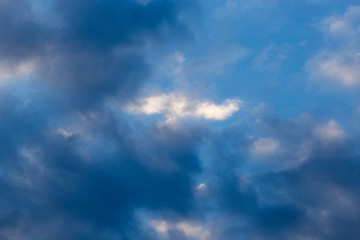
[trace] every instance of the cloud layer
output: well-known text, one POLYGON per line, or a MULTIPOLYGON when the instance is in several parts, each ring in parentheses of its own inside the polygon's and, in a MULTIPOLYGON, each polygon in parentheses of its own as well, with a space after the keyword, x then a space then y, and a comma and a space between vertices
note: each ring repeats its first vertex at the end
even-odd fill
MULTIPOLYGON (((294 80, 299 73, 289 66, 295 46, 300 46, 297 53, 305 51, 306 41, 287 42, 276 37, 291 35, 287 30, 293 22, 299 7, 310 7, 305 3, 290 3, 282 1, 228 1, 224 3, 208 1, 71 0, 0 0, 0 239, 9 240, 113 239, 120 240, 239 240, 316 239, 320 240, 359 239, 360 209, 358 205, 360 177, 358 115, 350 113, 348 94, 339 102, 310 92, 294 80), (279 79, 269 84, 275 71, 279 79), (156 91, 150 87, 160 83, 156 91), (268 22, 275 17, 275 25, 268 22), (269 99, 273 99, 271 111, 269 99), (203 80, 205 88, 199 87, 203 80)), ((296 66, 304 66, 310 78, 356 90, 359 80, 359 6, 347 6, 338 15, 311 13, 311 21, 322 31, 328 42, 320 47, 308 48, 306 54, 296 58, 296 66)), ((358 98, 352 97, 353 105, 358 106, 358 98)))

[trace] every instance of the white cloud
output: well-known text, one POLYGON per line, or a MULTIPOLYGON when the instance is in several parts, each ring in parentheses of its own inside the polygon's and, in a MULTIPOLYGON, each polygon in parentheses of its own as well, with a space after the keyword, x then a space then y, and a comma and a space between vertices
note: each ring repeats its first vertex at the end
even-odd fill
POLYGON ((316 55, 313 59, 309 60, 306 64, 306 68, 310 75, 312 79, 324 81, 330 81, 334 83, 337 83, 345 87, 351 87, 356 86, 360 84, 360 52, 342 51, 330 53, 331 52, 323 52, 316 55))
POLYGON ((187 237, 191 238, 192 239, 203 240, 208 239, 210 235, 210 231, 204 227, 195 223, 187 221, 183 221, 176 223, 172 223, 162 220, 150 220, 150 225, 156 232, 164 237, 168 237, 168 232, 172 230, 176 230, 182 233, 187 237))
POLYGON ((360 6, 353 6, 348 8, 346 12, 341 16, 332 16, 328 18, 321 22, 320 26, 322 30, 327 37, 331 37, 341 39, 348 41, 352 41, 358 39, 359 41, 360 27, 359 29, 360 23, 360 6))
POLYGON ((150 220, 150 225, 154 230, 160 234, 166 235, 167 233, 172 227, 168 222, 161 220, 152 220, 151 222, 150 220))
POLYGON ((254 141, 251 147, 251 152, 256 155, 268 155, 272 154, 277 150, 279 149, 280 145, 280 143, 276 140, 272 138, 268 137, 270 138, 260 138, 254 141))
POLYGON ((135 114, 144 114, 148 115, 159 114, 166 116, 168 122, 176 121, 177 119, 186 117, 193 118, 202 118, 212 120, 223 120, 229 117, 234 113, 239 110, 242 101, 235 99, 227 99, 221 104, 216 104, 209 100, 204 100, 200 101, 181 94, 172 93, 168 94, 157 95, 140 99, 137 103, 134 103, 127 106, 128 112, 135 114))
POLYGON ((338 15, 327 18, 319 24, 319 25, 325 36, 328 40, 332 41, 334 48, 320 51, 311 59, 306 62, 306 69, 310 74, 310 78, 314 80, 319 80, 323 82, 329 82, 337 84, 344 87, 352 87, 360 85, 360 6, 354 6, 348 8, 344 15, 338 15))
POLYGON ((340 126, 336 121, 332 119, 327 124, 317 127, 314 131, 314 135, 325 144, 330 143, 334 143, 343 141, 346 137, 346 133, 344 132, 340 126))

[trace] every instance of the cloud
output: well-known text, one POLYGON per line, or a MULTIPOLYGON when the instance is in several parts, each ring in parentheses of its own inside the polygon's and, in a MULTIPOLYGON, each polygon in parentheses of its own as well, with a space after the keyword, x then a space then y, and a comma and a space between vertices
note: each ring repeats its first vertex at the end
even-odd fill
MULTIPOLYGON (((212 129, 194 121, 182 128, 175 128, 167 124, 144 123, 124 113, 122 109, 128 110, 131 114, 162 115, 170 122, 185 119, 226 120, 241 108, 242 100, 230 99, 220 103, 175 92, 140 98, 138 92, 151 73, 156 62, 147 61, 147 52, 178 48, 182 50, 182 43, 190 34, 184 19, 194 6, 194 1, 120 1, 110 0, 50 1, 0 0, 0 40, 1 76, 5 83, 0 86, 0 239, 8 240, 19 239, 59 240, 98 239, 148 240, 169 239, 183 240, 254 239, 359 239, 360 191, 358 138, 356 133, 346 134, 347 126, 337 118, 323 119, 307 114, 291 119, 273 117, 260 106, 252 112, 258 120, 244 119, 224 128, 212 129), (117 110, 107 104, 112 101, 117 103, 117 110)), ((194 72, 220 73, 239 58, 241 51, 231 54, 231 48, 194 61, 194 72)), ((176 76, 188 62, 180 53, 174 55, 176 76)), ((254 1, 256 9, 262 5, 263 1, 254 1)), ((244 9, 251 8, 250 1, 245 1, 244 9)), ((335 52, 351 51, 345 46, 335 52)), ((346 46, 354 44, 346 39, 346 46)))
POLYGON ((319 25, 325 36, 327 38, 332 42, 335 47, 326 49, 320 51, 313 57, 306 62, 305 66, 307 71, 310 75, 311 79, 325 83, 328 82, 348 88, 357 87, 360 82, 360 34, 360 21, 359 17, 360 10, 360 6, 353 6, 348 8, 343 16, 331 16, 322 21, 319 25))
POLYGON ((360 6, 350 6, 343 15, 332 16, 327 18, 320 23, 320 27, 326 36, 329 37, 341 40, 348 44, 358 42, 360 37, 360 33, 359 29, 360 21, 359 15, 360 13, 360 6))
POLYGON ((272 138, 261 138, 254 141, 251 149, 252 153, 256 155, 266 155, 274 153, 280 146, 279 142, 272 138))
POLYGON ((0 4, 1 13, 0 24, 0 50, 2 78, 21 78, 25 74, 32 74, 33 66, 29 64, 36 59, 36 80, 32 83, 46 87, 51 91, 58 92, 72 103, 67 106, 77 110, 82 110, 101 105, 106 98, 114 96, 125 101, 135 94, 144 81, 149 75, 149 67, 145 61, 143 45, 149 42, 181 41, 191 36, 186 25, 179 20, 180 12, 196 4, 184 1, 178 3, 169 1, 152 1, 145 4, 129 0, 119 3, 113 0, 97 1, 86 1, 82 0, 75 3, 71 1, 34 1, 30 2, 22 0, 14 1, 3 0, 0 4), (171 41, 167 36, 174 36, 171 41))
POLYGON ((211 191, 209 195, 203 195, 200 201, 210 201, 211 211, 206 219, 212 223, 212 239, 237 239, 241 236, 245 239, 340 239, 345 237, 356 238, 360 234, 358 230, 349 231, 348 224, 354 226, 359 223, 358 214, 359 208, 355 206, 360 194, 353 184, 360 181, 355 173, 360 166, 357 160, 358 154, 355 150, 359 140, 354 139, 350 141, 338 122, 333 119, 323 120, 305 114, 293 119, 264 118, 253 131, 266 136, 255 140, 248 135, 251 129, 244 129, 243 125, 229 127, 221 132, 214 134, 207 145, 208 155, 207 163, 202 176, 203 180, 211 191), (260 150, 272 145, 276 141, 279 145, 276 152, 265 156, 267 160, 254 162, 253 156, 248 154, 247 147, 253 148, 256 144, 260 150))
POLYGON ((34 73, 38 66, 37 67, 36 61, 32 60, 28 60, 28 61, 19 62, 15 64, 4 62, 0 62, 0 83, 5 83, 13 81, 20 78, 31 78, 33 73, 34 73))
POLYGON ((306 63, 306 67, 307 71, 311 74, 310 77, 315 80, 320 80, 324 82, 330 81, 330 82, 349 88, 357 86, 360 84, 360 52, 342 51, 337 52, 322 52, 318 54, 306 63))
POLYGON ((238 111, 242 102, 236 99, 226 99, 223 103, 218 105, 208 100, 196 100, 181 94, 172 93, 170 94, 157 95, 140 99, 139 102, 128 105, 127 109, 130 113, 137 114, 147 114, 145 115, 160 114, 166 116, 167 122, 171 122, 181 118, 201 118, 218 121, 227 119, 229 117, 234 113, 238 111))
MULTIPOLYGON (((149 129, 138 135, 123 121, 105 112, 96 116, 90 113, 80 117, 70 116, 73 122, 70 126, 76 126, 74 122, 83 127, 76 134, 48 123, 49 117, 44 112, 45 107, 38 111, 34 106, 46 107, 46 103, 33 102, 28 108, 21 108, 22 102, 8 96, 2 96, 0 111, 2 118, 0 125, 0 145, 1 169, 0 180, 0 188, 3 192, 1 200, 3 204, 1 208, 0 235, 1 239, 13 239, 15 235, 23 239, 78 239, 91 237, 95 239, 110 238, 114 236, 125 236, 130 233, 134 222, 133 215, 136 208, 143 208, 153 210, 169 209, 185 216, 190 209, 194 186, 192 175, 199 172, 200 168, 194 145, 199 140, 197 128, 188 133, 165 128, 149 129), (66 233, 57 229, 68 228, 66 233)), ((61 125, 68 122, 60 121, 61 125)))
POLYGON ((162 220, 151 220, 150 225, 154 230, 167 239, 170 231, 178 231, 187 237, 191 239, 198 240, 209 239, 210 235, 210 231, 203 227, 203 226, 190 222, 186 221, 182 221, 177 223, 170 223, 166 221, 162 220))
POLYGON ((329 143, 340 142, 344 141, 346 137, 346 133, 342 130, 340 126, 336 121, 332 119, 333 120, 328 121, 328 123, 323 126, 320 126, 316 128, 314 132, 315 136, 325 143, 329 143))
POLYGON ((0 189, 2 193, 0 201, 0 238, 5 240, 16 239, 141 239, 138 235, 144 234, 143 239, 149 239, 136 222, 134 213, 139 207, 155 211, 171 211, 185 218, 192 206, 194 184, 193 176, 201 170, 194 145, 202 136, 201 129, 194 128, 189 134, 164 127, 145 128, 138 136, 139 125, 135 130, 122 116, 111 111, 103 104, 108 98, 116 98, 122 106, 134 96, 148 76, 150 65, 146 62, 144 45, 155 41, 163 46, 187 39, 190 35, 185 23, 181 21, 179 15, 185 16, 196 2, 151 1, 145 4, 129 0, 119 2, 111 0, 79 1, 48 1, 0 0, 0 81, 6 82, 0 86, 0 189))

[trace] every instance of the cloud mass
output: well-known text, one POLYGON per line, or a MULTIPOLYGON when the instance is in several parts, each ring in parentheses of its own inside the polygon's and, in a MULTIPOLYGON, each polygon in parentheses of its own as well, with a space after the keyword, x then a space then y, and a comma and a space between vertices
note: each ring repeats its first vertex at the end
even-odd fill
POLYGON ((269 240, 292 239, 333 240, 360 239, 360 210, 358 203, 360 199, 359 98, 359 7, 355 1, 248 1, 94 0, 0 0, 0 239, 9 240, 232 240, 269 240), (311 81, 336 88, 327 93, 312 86, 311 81), (306 16, 297 14, 304 9, 308 10, 306 16))

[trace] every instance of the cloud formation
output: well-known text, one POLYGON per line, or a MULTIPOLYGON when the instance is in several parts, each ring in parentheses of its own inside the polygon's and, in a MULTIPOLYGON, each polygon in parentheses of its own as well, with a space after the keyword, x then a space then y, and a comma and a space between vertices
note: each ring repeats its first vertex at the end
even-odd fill
POLYGON ((332 16, 322 21, 319 25, 325 36, 336 43, 337 47, 334 49, 327 49, 320 52, 311 59, 307 61, 306 66, 307 71, 309 72, 312 79, 328 82, 348 88, 357 87, 360 83, 360 30, 359 32, 360 22, 359 18, 360 10, 360 6, 353 6, 348 8, 343 16, 332 16))
POLYGON ((168 210, 185 216, 191 208, 192 190, 192 175, 201 170, 192 144, 199 140, 199 130, 195 129, 191 135, 164 128, 145 129, 142 138, 123 118, 107 109, 104 103, 107 98, 115 98, 123 104, 134 96, 147 77, 149 67, 146 63, 144 45, 154 41, 163 44, 180 41, 190 37, 186 25, 179 18, 180 13, 193 6, 194 2, 183 2, 160 1, 144 3, 133 1, 45 1, 14 1, 0 0, 0 34, 1 82, 0 101, 0 188, 3 193, 0 198, 0 239, 151 239, 146 233, 140 238, 141 226, 136 225, 135 209, 142 208, 158 211, 168 210))
POLYGON ((126 109, 131 113, 139 114, 140 113, 148 115, 157 114, 161 114, 167 117, 166 122, 170 123, 178 119, 185 118, 202 118, 212 120, 223 120, 229 117, 234 113, 239 110, 240 106, 242 102, 236 99, 226 99, 223 103, 218 105, 208 100, 203 100, 201 101, 188 97, 185 95, 174 93, 169 94, 157 95, 140 99, 137 103, 130 104, 126 109))
POLYGON ((320 53, 312 59, 308 61, 306 66, 308 71, 311 73, 311 78, 319 80, 328 81, 349 88, 358 86, 360 83, 360 52, 356 53, 348 51, 341 51, 339 52, 332 52, 334 53, 324 52, 320 53))
POLYGON ((195 224, 191 222, 185 222, 187 221, 176 223, 169 223, 166 221, 156 220, 152 220, 150 223, 151 227, 154 228, 157 233, 162 237, 166 239, 170 238, 169 237, 169 232, 172 231, 177 231, 184 235, 186 237, 192 239, 197 239, 201 240, 210 238, 210 231, 206 229, 200 225, 195 224))
MULTIPOLYGON (((360 177, 358 117, 350 114, 349 96, 339 98, 309 96, 307 90, 291 83, 296 73, 287 74, 279 67, 292 61, 295 49, 308 52, 301 57, 307 60, 306 68, 311 77, 353 88, 358 85, 359 7, 346 7, 344 13, 328 17, 309 10, 310 20, 325 19, 318 25, 330 43, 320 49, 306 48, 306 42, 285 44, 289 38, 277 39, 278 34, 285 38, 288 33, 282 27, 267 21, 280 13, 291 27, 293 13, 291 7, 298 13, 298 6, 308 7, 307 3, 286 3, 282 1, 228 1, 224 3, 198 1, 86 0, 73 1, 67 0, 0 0, 0 239, 9 240, 115 239, 120 240, 251 240, 306 239, 331 240, 360 238, 359 223, 360 177), (270 73, 279 69, 279 92, 265 84, 255 72, 270 73), (213 26, 214 21, 224 29, 221 18, 237 20, 229 23, 232 35, 218 35, 220 31, 213 26), (159 94, 142 95, 154 91, 146 88, 159 83, 153 79, 162 76, 159 94), (191 80, 205 78, 207 89, 203 91, 191 80), (238 61, 246 55, 261 53, 256 60, 238 61), (168 124, 158 124, 158 119, 149 115, 160 115, 168 124), (317 103, 321 110, 309 112, 317 103), (159 67, 169 74, 157 73, 159 67), (286 74, 286 81, 280 78, 286 74)), ((350 100, 358 107, 358 97, 350 100)), ((300 35, 309 31, 306 27, 300 35)))
POLYGON ((111 95, 124 100, 130 98, 137 90, 148 75, 148 68, 145 62, 142 47, 147 41, 165 41, 168 35, 177 35, 176 41, 186 39, 190 34, 185 25, 178 21, 179 9, 192 6, 190 2, 153 1, 143 4, 130 0, 119 3, 113 0, 99 1, 52 1, 48 2, 38 1, 5 1, 1 1, 0 50, 2 60, 0 65, 12 70, 11 76, 4 71, 0 76, 3 81, 9 78, 18 78, 31 71, 36 66, 36 74, 33 78, 38 79, 37 83, 61 92, 71 103, 68 107, 85 108, 100 104, 111 95))
POLYGON ((215 228, 210 239, 281 239, 285 238, 304 239, 340 239, 345 236, 352 237, 358 236, 358 232, 349 230, 346 224, 355 224, 359 221, 354 213, 359 211, 355 203, 359 196, 359 191, 353 191, 352 181, 360 181, 353 175, 357 170, 349 174, 345 173, 351 168, 358 169, 359 165, 352 143, 343 144, 338 142, 332 142, 332 145, 326 144, 323 141, 345 141, 343 132, 335 120, 324 121, 308 116, 301 116, 296 119, 264 119, 261 124, 262 134, 272 136, 248 142, 248 136, 242 133, 243 127, 232 127, 214 136, 208 146, 211 158, 205 170, 205 180, 210 193, 202 196, 204 201, 210 201, 216 198, 210 206, 215 228), (248 156, 247 145, 254 151, 257 146, 265 161, 259 162, 248 156), (318 130, 323 132, 325 136, 319 140, 318 130), (276 142, 276 152, 272 152, 276 142))

